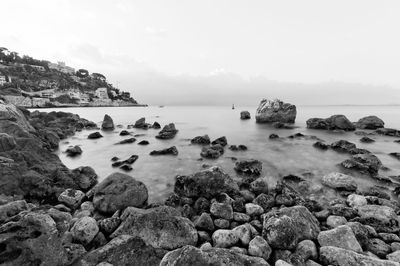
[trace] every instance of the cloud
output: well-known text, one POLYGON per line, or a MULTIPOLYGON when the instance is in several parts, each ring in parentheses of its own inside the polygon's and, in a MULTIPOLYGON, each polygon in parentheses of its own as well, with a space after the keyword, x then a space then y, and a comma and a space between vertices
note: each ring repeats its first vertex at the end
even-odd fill
POLYGON ((165 38, 167 35, 167 31, 165 29, 161 28, 155 28, 150 26, 146 26, 144 30, 145 34, 152 37, 157 40, 161 40, 165 38))

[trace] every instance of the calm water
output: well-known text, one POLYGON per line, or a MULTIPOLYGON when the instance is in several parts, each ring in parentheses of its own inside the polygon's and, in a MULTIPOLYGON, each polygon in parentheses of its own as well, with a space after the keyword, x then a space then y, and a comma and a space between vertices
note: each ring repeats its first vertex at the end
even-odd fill
MULTIPOLYGON (((78 114, 82 117, 101 124, 104 114, 108 114, 113 118, 116 125, 120 124, 124 128, 118 128, 113 132, 102 132, 104 138, 93 140, 87 139, 88 134, 94 131, 77 132, 75 136, 62 142, 58 154, 63 162, 70 168, 86 165, 93 167, 101 180, 111 173, 120 169, 111 167, 111 159, 114 155, 124 160, 134 154, 139 155, 139 159, 133 164, 133 170, 127 174, 145 183, 149 190, 151 202, 164 199, 173 189, 174 177, 179 174, 189 174, 201 170, 203 164, 216 165, 220 166, 233 177, 238 178, 233 168, 235 162, 230 158, 247 159, 253 158, 263 161, 263 175, 270 177, 272 185, 281 177, 288 174, 303 174, 312 180, 311 192, 320 197, 330 198, 336 196, 321 187, 320 178, 324 175, 333 171, 342 171, 337 165, 349 156, 332 151, 321 151, 312 147, 314 140, 297 139, 269 140, 268 136, 273 133, 283 137, 299 132, 309 135, 314 135, 329 143, 343 138, 356 143, 358 147, 367 149, 377 155, 390 170, 381 174, 388 176, 400 174, 400 162, 386 154, 400 151, 400 145, 393 142, 394 138, 377 136, 374 144, 364 144, 359 142, 360 137, 352 133, 335 133, 318 130, 305 129, 305 121, 312 117, 328 117, 334 114, 344 114, 353 122, 366 115, 377 115, 385 121, 387 127, 400 128, 400 106, 337 106, 321 107, 299 106, 296 124, 298 128, 293 130, 275 129, 268 125, 255 123, 254 116, 256 107, 237 107, 233 111, 230 106, 218 107, 166 107, 162 108, 157 107, 91 108, 70 108, 61 110, 78 114), (224 155, 216 160, 199 160, 201 147, 196 145, 191 145, 189 140, 195 136, 207 134, 213 139, 226 135, 229 144, 245 144, 249 151, 241 152, 234 152, 227 149, 224 155), (173 140, 159 140, 155 138, 158 130, 152 129, 146 130, 134 129, 128 130, 134 134, 143 134, 134 144, 113 145, 130 136, 122 137, 118 133, 141 117, 145 117, 148 123, 159 122, 162 126, 173 121, 179 131, 173 140), (169 147, 174 145, 179 149, 179 156, 149 156, 150 151, 169 147), (75 158, 67 157, 64 152, 69 145, 81 145, 84 154, 75 158), (252 119, 243 121, 239 119, 240 110, 249 110, 252 114, 252 119), (145 139, 149 141, 151 145, 143 146, 137 145, 137 142, 145 139)), ((360 187, 371 185, 374 181, 368 177, 356 177, 360 187)), ((42 109, 39 111, 55 111, 55 109, 42 109)))

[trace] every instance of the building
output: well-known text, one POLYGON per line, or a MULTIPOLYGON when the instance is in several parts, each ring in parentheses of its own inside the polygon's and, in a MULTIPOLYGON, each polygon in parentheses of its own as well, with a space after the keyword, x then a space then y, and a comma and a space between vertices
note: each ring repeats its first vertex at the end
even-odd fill
POLYGON ((75 74, 75 69, 71 67, 67 66, 66 66, 65 62, 57 62, 57 64, 55 63, 49 63, 48 66, 51 70, 52 69, 68 74, 72 75, 75 74))
POLYGON ((8 76, 4 75, 0 75, 0 85, 3 85, 9 82, 11 82, 11 78, 8 76))
POLYGON ((40 91, 40 96, 43 98, 54 98, 55 96, 55 90, 53 89, 48 89, 50 90, 46 90, 40 91))
POLYGON ((98 88, 95 93, 95 96, 100 99, 109 99, 108 95, 107 88, 103 87, 105 88, 98 88))

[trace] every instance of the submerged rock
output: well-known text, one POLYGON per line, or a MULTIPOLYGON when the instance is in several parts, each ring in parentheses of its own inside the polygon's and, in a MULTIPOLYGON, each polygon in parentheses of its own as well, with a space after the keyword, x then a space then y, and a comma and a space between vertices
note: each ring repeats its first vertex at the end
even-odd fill
POLYGON ((148 197, 148 192, 146 186, 141 182, 136 180, 130 176, 120 173, 114 173, 110 175, 99 184, 95 188, 93 203, 96 209, 101 212, 109 214, 113 214, 115 211, 123 209, 130 206, 137 207, 142 207, 146 205, 148 197))
POLYGON ((102 129, 105 130, 113 130, 115 128, 114 125, 113 119, 108 115, 106 114, 104 117, 102 124, 102 129))
POLYGON ((297 115, 296 106, 289 103, 285 103, 277 99, 272 101, 271 100, 263 99, 260 103, 257 109, 255 118, 257 123, 270 123, 275 122, 290 123, 294 123, 297 115))
POLYGON ((355 128, 354 124, 347 119, 344 115, 334 115, 330 117, 325 119, 321 118, 312 118, 306 121, 307 127, 308 128, 313 129, 334 130, 338 130, 351 131, 355 130, 355 128))
POLYGON ((373 129, 384 128, 384 121, 379 118, 375 116, 369 116, 361 118, 356 124, 355 122, 355 124, 357 128, 364 129, 373 129))
POLYGON ((154 150, 150 152, 150 155, 178 155, 178 151, 176 147, 177 146, 173 146, 165 149, 159 150, 154 150))
POLYGON ((237 145, 239 146, 235 145, 230 145, 229 148, 230 150, 235 151, 246 151, 248 149, 247 146, 243 145, 237 145))
POLYGON ((143 140, 137 143, 139 145, 149 145, 150 144, 149 141, 145 140, 143 140))
POLYGON ((101 132, 94 132, 88 135, 88 139, 96 139, 104 137, 99 133, 101 132))
POLYGON ((216 159, 220 157, 224 152, 224 148, 220 144, 216 144, 208 147, 203 147, 200 154, 202 156, 200 157, 211 159, 216 159))
POLYGON ((371 154, 356 154, 351 157, 351 158, 344 161, 340 164, 345 168, 350 169, 362 172, 368 173, 372 175, 377 175, 380 168, 381 168, 382 164, 381 162, 375 155, 371 154))
POLYGON ((250 119, 251 117, 250 112, 246 111, 241 111, 240 114, 240 119, 245 120, 250 119))
POLYGON ((398 152, 392 152, 394 153, 389 153, 389 155, 399 160, 400 160, 400 153, 398 152))
POLYGON ((149 124, 147 124, 144 117, 143 117, 139 119, 135 122, 135 123, 133 127, 135 128, 146 129, 149 127, 149 124))
POLYGON ((174 123, 170 123, 170 124, 164 126, 164 128, 160 131, 156 137, 156 138, 161 139, 170 139, 174 138, 178 131, 175 127, 174 123))
POLYGON ((211 142, 212 145, 222 145, 220 146, 225 147, 227 144, 227 140, 225 136, 221 136, 223 137, 220 137, 211 142))
POLYGON ((78 155, 82 154, 82 149, 78 146, 77 145, 73 147, 70 147, 66 150, 67 156, 74 157, 78 155))

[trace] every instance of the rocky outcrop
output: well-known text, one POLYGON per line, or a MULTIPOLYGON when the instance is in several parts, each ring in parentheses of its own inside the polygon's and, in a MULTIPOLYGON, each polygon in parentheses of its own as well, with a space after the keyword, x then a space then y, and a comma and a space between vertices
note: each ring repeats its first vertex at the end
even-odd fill
POLYGON ((113 119, 112 119, 107 113, 104 117, 101 128, 104 130, 113 130, 115 128, 114 125, 113 119))
POLYGON ((369 116, 361 118, 358 122, 355 123, 355 124, 357 128, 362 129, 370 129, 374 130, 380 128, 384 128, 384 121, 379 118, 376 116, 369 116))
POLYGON ((308 128, 313 129, 334 130, 338 130, 351 131, 355 130, 355 128, 354 124, 347 119, 344 115, 334 115, 330 117, 325 119, 321 118, 312 118, 306 121, 307 127, 308 128))
POLYGON ((177 146, 173 146, 165 149, 159 150, 154 150, 150 152, 150 155, 176 155, 174 156, 178 155, 178 151, 176 147, 177 146))
POLYGON ((210 139, 208 135, 203 135, 205 136, 196 136, 195 138, 191 139, 191 143, 194 144, 205 145, 209 145, 211 143, 210 139))
POLYGON ((251 116, 249 111, 241 111, 240 114, 240 119, 243 120, 251 119, 251 116))
POLYGON ((164 126, 162 130, 160 131, 156 137, 156 138, 161 139, 170 139, 174 138, 178 131, 175 127, 174 123, 170 123, 170 124, 164 126))
POLYGON ((296 106, 288 103, 285 103, 279 100, 275 100, 271 101, 272 100, 263 99, 260 103, 256 111, 255 119, 257 123, 270 123, 274 122, 289 123, 294 123, 297 115, 296 106))

